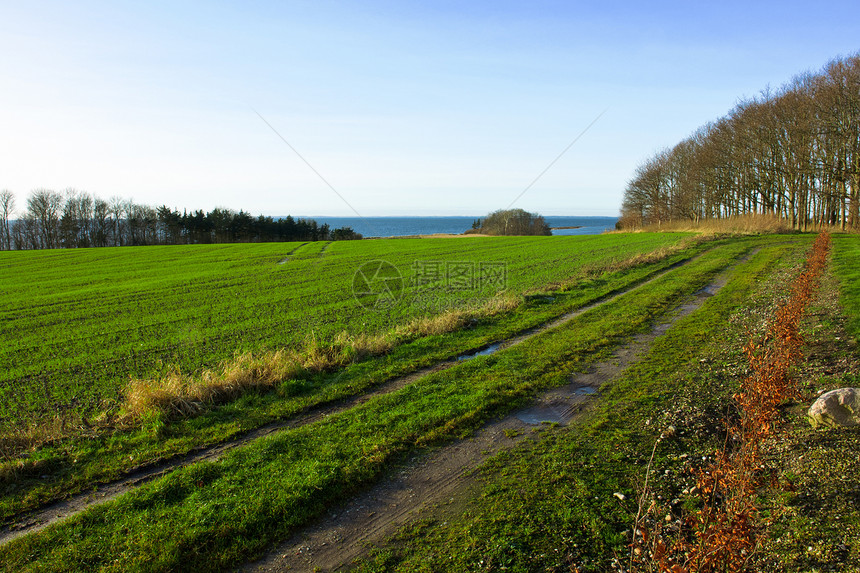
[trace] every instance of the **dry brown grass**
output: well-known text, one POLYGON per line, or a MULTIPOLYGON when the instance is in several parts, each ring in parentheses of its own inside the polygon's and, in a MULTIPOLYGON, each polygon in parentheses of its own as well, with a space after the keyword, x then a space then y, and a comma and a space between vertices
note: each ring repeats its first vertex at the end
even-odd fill
MULTIPOLYGON (((744 214, 721 219, 681 220, 648 225, 633 230, 613 231, 614 232, 693 232, 708 235, 740 235, 790 233, 798 230, 793 228, 790 220, 775 214, 744 214)), ((836 233, 842 231, 838 226, 820 225, 816 224, 809 228, 810 231, 836 233)))
POLYGON ((437 335, 452 332, 479 318, 510 311, 520 304, 519 297, 504 295, 490 300, 478 308, 464 310, 456 309, 431 317, 417 318, 384 334, 367 334, 351 335, 343 331, 326 344, 311 334, 300 349, 294 350, 283 349, 260 354, 242 353, 216 367, 191 376, 176 369, 156 378, 131 380, 125 391, 125 400, 119 420, 122 425, 137 423, 151 414, 162 414, 172 417, 193 416, 213 406, 233 399, 247 392, 267 390, 284 381, 304 374, 327 371, 367 357, 387 353, 394 345, 420 336, 437 335))
POLYGON ((490 317, 509 312, 521 304, 522 298, 508 294, 504 294, 488 300, 480 306, 473 309, 452 309, 435 316, 416 318, 407 323, 396 328, 393 332, 398 339, 409 339, 419 336, 437 335, 452 332, 466 326, 470 321, 485 317, 490 317))
POLYGON ((658 225, 649 225, 641 229, 646 232, 664 231, 681 232, 692 232, 717 235, 718 234, 745 235, 767 233, 785 233, 793 231, 790 221, 776 215, 766 214, 745 214, 722 219, 705 219, 697 221, 686 220, 682 221, 675 221, 658 225))
POLYGON ((392 342, 388 336, 358 335, 354 337, 343 331, 328 344, 321 343, 314 335, 309 336, 300 350, 283 349, 256 354, 250 352, 239 354, 212 369, 207 369, 196 375, 187 375, 177 369, 157 378, 131 380, 125 391, 125 401, 120 421, 126 423, 137 421, 152 413, 163 413, 169 416, 191 416, 218 404, 231 400, 247 392, 270 389, 279 383, 302 374, 326 371, 370 355, 383 354, 391 348, 392 342))

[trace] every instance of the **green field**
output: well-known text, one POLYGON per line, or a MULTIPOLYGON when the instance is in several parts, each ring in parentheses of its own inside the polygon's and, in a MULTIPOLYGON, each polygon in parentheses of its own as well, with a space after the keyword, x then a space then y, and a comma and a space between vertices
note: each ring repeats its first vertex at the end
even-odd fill
MULTIPOLYGON (((0 546, 0 571, 99 571, 232 570, 267 551, 356 492, 371 486, 408 459, 472 434, 490 420, 514 410, 541 390, 558 386, 664 318, 720 273, 727 272, 727 285, 692 314, 674 324, 640 361, 601 391, 591 411, 571 427, 544 427, 535 443, 501 454, 482 469, 479 492, 460 515, 413 524, 360 564, 364 571, 570 570, 609 571, 612 557, 624 552, 635 503, 619 503, 615 491, 635 500, 655 432, 673 423, 680 435, 657 453, 655 466, 679 478, 652 486, 666 499, 682 496, 684 459, 710 454, 725 441, 719 427, 741 372, 741 348, 749 335, 762 327, 799 267, 812 236, 798 235, 684 241, 685 235, 635 234, 586 237, 396 240, 278 245, 241 245, 15 253, 0 258, 3 273, 18 286, 3 296, 4 336, 19 342, 3 356, 11 364, 39 346, 39 331, 58 340, 35 362, 27 362, 3 383, 10 397, 23 386, 39 405, 20 417, 6 404, 7 427, 66 409, 87 416, 117 403, 130 376, 153 376, 175 365, 193 373, 241 352, 303 345, 310 333, 324 341, 342 332, 387 332, 415 317, 433 313, 416 302, 427 286, 443 307, 470 305, 498 294, 498 288, 462 288, 462 275, 437 275, 430 285, 415 284, 426 263, 479 269, 481 263, 505 263, 505 290, 520 302, 501 314, 481 316, 453 331, 400 338, 389 351, 288 380, 267 392, 252 392, 189 417, 155 417, 133 427, 88 429, 39 446, 4 464, 0 482, 0 516, 8 522, 25 511, 117 477, 132 468, 220 442, 272 421, 287 420, 316 406, 369 392, 381 383, 536 326, 592 302, 606 301, 562 325, 494 354, 462 362, 308 424, 282 430, 238 447, 217 461, 183 466, 114 500, 0 546), (352 295, 356 269, 369 260, 386 260, 403 273, 403 299, 389 308, 368 310, 352 295), (71 387, 79 401, 66 404, 71 387), (42 277, 25 288, 27 275, 42 277)), ((856 318, 856 237, 834 237, 834 258, 848 315, 856 318)), ((857 511, 840 513, 848 529, 859 523, 857 511)), ((815 322, 832 320, 818 310, 815 322)))
MULTIPOLYGON (((54 370, 52 378, 18 377, 5 386, 5 435, 14 437, 22 426, 46 427, 58 412, 72 419, 59 430, 37 441, 24 462, 18 458, 21 440, 8 439, 7 460, 0 468, 0 516, 5 517, 121 475, 126 470, 222 441, 272 421, 286 419, 321 404, 360 394, 385 381, 507 337, 637 283, 709 248, 709 244, 695 241, 681 249, 682 235, 620 235, 592 237, 446 240, 400 240, 298 245, 244 245, 21 253, 21 261, 58 258, 70 264, 59 273, 59 264, 31 268, 53 276, 52 288, 41 285, 41 307, 64 298, 82 317, 52 331, 59 338, 69 340, 65 359, 77 361, 77 369, 54 370), (89 428, 75 422, 75 417, 115 407, 130 376, 155 375, 177 364, 191 372, 245 350, 301 343, 311 331, 319 339, 345 329, 365 330, 370 322, 383 331, 410 317, 427 313, 426 309, 412 304, 411 293, 428 291, 408 283, 414 261, 428 261, 506 262, 508 293, 549 292, 552 296, 520 296, 520 306, 501 315, 480 317, 458 330, 403 339, 384 355, 368 357, 330 372, 308 372, 296 379, 286 379, 274 392, 252 393, 191 418, 146 420, 141 426, 89 428), (165 326, 150 331, 149 353, 126 349, 126 358, 90 359, 110 355, 113 349, 105 339, 95 345, 87 332, 109 330, 105 323, 113 320, 119 330, 130 321, 122 312, 98 310, 110 304, 134 311, 148 300, 141 321, 150 321, 161 313, 163 324, 171 323, 173 310, 196 317, 188 321, 207 324, 205 332, 191 343, 200 351, 223 345, 208 361, 155 358, 152 363, 108 376, 103 370, 138 361, 176 343, 165 326), (390 260, 404 270, 406 288, 400 305, 382 311, 363 308, 352 294, 355 269, 368 260, 390 260), (246 342, 230 345, 224 333, 236 330, 235 311, 216 321, 218 300, 228 307, 246 293, 256 293, 259 308, 251 307, 252 298, 243 299, 246 314, 260 317, 246 342), (290 298, 288 289, 271 289, 261 277, 273 282, 293 281, 295 293, 305 289, 305 300, 290 298), (86 319, 82 285, 92 282, 102 284, 87 291, 96 318, 86 319), (234 285, 228 296, 202 278, 219 285, 231 271, 234 285), (62 390, 71 386, 92 399, 64 400, 62 390), (115 257, 124 253, 135 270, 120 271, 115 257), (178 289, 161 286, 180 284, 195 295, 184 298, 178 289), (78 295, 65 297, 56 292, 66 285, 78 295), (283 329, 284 316, 291 316, 296 328, 283 329), (270 311, 274 300, 281 301, 283 314, 270 311), (163 295, 173 296, 173 303, 163 303, 163 295)), ((467 303, 496 293, 441 288, 431 291, 444 301, 467 303)), ((48 372, 43 362, 24 363, 29 370, 48 372)), ((14 331, 26 332, 26 320, 22 319, 14 331)), ((43 316, 34 310, 29 318, 34 322, 43 316)), ((47 336, 31 330, 30 340, 47 336)))
POLYGON ((473 430, 490 417, 511 409, 535 390, 563 383, 570 372, 586 367, 589 361, 604 355, 627 336, 647 328, 652 320, 704 285, 710 278, 755 246, 751 241, 737 241, 714 247, 695 260, 622 297, 519 346, 426 377, 390 395, 379 396, 362 405, 326 420, 260 440, 233 452, 217 464, 203 463, 179 470, 115 502, 86 512, 60 525, 3 546, 0 555, 10 568, 26 568, 31 555, 43 555, 30 565, 50 562, 57 570, 89 568, 116 570, 143 568, 168 569, 189 565, 196 570, 215 570, 236 565, 315 516, 329 503, 378 478, 391 462, 410 450, 473 430), (210 548, 200 553, 195 547, 210 548))
POLYGON ((92 415, 115 404, 130 377, 150 377, 175 366, 188 373, 213 365, 240 352, 298 346, 311 334, 324 342, 343 330, 353 333, 385 331, 411 317, 489 297, 501 290, 497 283, 479 281, 482 266, 502 264, 507 276, 501 287, 516 294, 570 277, 588 265, 606 264, 679 242, 683 234, 536 238, 500 238, 469 240, 420 239, 274 244, 248 244, 89 249, 0 253, 0 335, 5 342, 0 349, 0 418, 5 429, 66 411, 92 415), (405 285, 398 305, 384 311, 364 308, 353 294, 353 278, 363 263, 384 259, 399 269, 405 285), (444 274, 430 284, 412 285, 416 276, 432 277, 415 263, 436 263, 443 271, 454 262, 474 266, 471 284, 455 282, 444 274), (430 304, 413 304, 415 298, 433 295, 430 304))

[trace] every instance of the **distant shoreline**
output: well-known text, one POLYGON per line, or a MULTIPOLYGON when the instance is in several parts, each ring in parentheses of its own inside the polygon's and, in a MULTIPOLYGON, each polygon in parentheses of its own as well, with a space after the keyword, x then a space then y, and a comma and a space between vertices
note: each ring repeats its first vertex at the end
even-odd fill
POLYGON ((584 228, 582 227, 584 226, 581 225, 577 226, 567 226, 551 227, 550 230, 558 230, 575 229, 584 228))

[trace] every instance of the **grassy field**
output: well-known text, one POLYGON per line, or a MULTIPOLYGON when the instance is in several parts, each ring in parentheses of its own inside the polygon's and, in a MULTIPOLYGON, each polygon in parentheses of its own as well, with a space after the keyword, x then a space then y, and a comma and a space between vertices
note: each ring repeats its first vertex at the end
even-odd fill
POLYGON ((49 567, 57 570, 94 569, 108 570, 192 568, 196 570, 217 570, 237 565, 323 511, 329 503, 378 478, 392 461, 415 449, 470 432, 490 417, 508 410, 537 389, 562 383, 569 374, 610 351, 620 340, 647 327, 652 320, 702 286, 717 272, 754 247, 751 241, 736 241, 711 249, 693 261, 620 298, 578 317, 563 327, 491 356, 477 359, 427 377, 392 394, 380 396, 334 417, 259 440, 231 453, 218 463, 202 463, 177 471, 130 494, 33 535, 12 542, 0 548, 0 559, 10 571, 49 567))
MULTIPOLYGON (((503 315, 479 317, 456 331, 413 337, 382 355, 354 361, 332 371, 297 373, 297 377, 283 380, 269 392, 251 392, 221 406, 189 418, 149 417, 137 426, 117 428, 76 426, 25 452, 26 460, 14 455, 0 466, 0 517, 5 518, 48 501, 115 478, 127 470, 230 438, 274 420, 288 418, 315 406, 364 392, 381 382, 506 337, 646 279, 652 275, 711 246, 695 242, 671 255, 665 247, 677 245, 682 236, 630 236, 623 237, 566 237, 542 239, 411 240, 367 241, 342 245, 353 257, 322 263, 317 253, 304 260, 300 254, 306 246, 335 258, 337 243, 286 247, 282 245, 241 245, 175 248, 173 268, 180 276, 190 253, 198 253, 197 276, 221 277, 233 267, 238 268, 232 279, 252 288, 262 275, 309 284, 310 269, 326 269, 340 280, 340 295, 331 298, 335 307, 350 307, 360 316, 389 320, 389 313, 363 309, 350 293, 354 271, 370 256, 382 255, 408 269, 414 260, 483 260, 508 254, 524 268, 525 277, 512 277, 508 268, 509 282, 523 292, 547 290, 552 296, 520 296, 520 305, 503 315), (552 267, 528 271, 542 252, 552 254, 552 267), (287 272, 292 263, 305 265, 302 272, 287 272), (249 254, 265 252, 264 265, 249 254), (285 263, 282 253, 296 250, 285 263), (258 270, 254 276, 244 264, 258 270), (249 262, 236 255, 244 252, 249 262)), ((268 288, 256 291, 259 298, 259 329, 252 337, 257 345, 275 346, 274 342, 260 338, 260 333, 270 332, 275 340, 301 340, 327 308, 323 303, 312 307, 312 298, 289 308, 301 328, 281 330, 279 315, 264 310, 264 301, 274 299, 268 288)), ((234 328, 233 320, 214 321, 218 289, 205 290, 205 280, 195 281, 197 298, 189 297, 187 312, 208 318, 210 337, 199 342, 202 348, 213 346, 221 331, 234 328)), ((118 300, 131 309, 147 296, 155 300, 172 289, 150 286, 148 291, 126 285, 115 263, 105 266, 112 280, 100 281, 130 295, 102 296, 94 286, 89 296, 98 310, 100 300, 118 300)), ((142 268, 131 275, 148 277, 160 272, 168 285, 189 280, 172 278, 163 263, 174 250, 160 247, 151 249, 107 250, 107 259, 126 252, 142 268)), ((106 391, 113 401, 134 372, 124 372, 104 381, 105 387, 75 371, 57 371, 55 383, 71 380, 98 396, 106 391)), ((15 388, 29 382, 34 393, 42 387, 25 378, 3 389, 12 402, 23 399, 15 388)), ((77 358, 83 369, 96 372, 105 365, 96 360, 89 364, 85 349, 80 342, 77 358)), ((67 254, 99 261, 100 250, 47 253, 45 257, 67 254)), ((7 432, 16 430, 13 421, 26 419, 7 402, 7 432)), ((147 303, 146 321, 160 311, 169 315, 173 305, 159 305, 147 303)), ((463 291, 438 290, 440 296, 459 301, 470 300, 463 291)), ((63 284, 61 276, 55 275, 53 288, 41 292, 43 303, 63 284)), ((94 281, 79 270, 69 290, 80 290, 80 283, 94 281)), ((170 337, 146 341, 153 349, 171 345, 170 337)), ((333 332, 350 324, 346 320, 338 325, 336 313, 328 318, 333 332)), ((92 325, 84 318, 70 324, 85 332, 92 325)), ((226 358, 248 347, 225 348, 220 355, 226 358)), ((401 309, 406 316, 426 312, 424 308, 401 309)), ((329 293, 322 285, 332 283, 327 279, 310 290, 329 293)), ((57 336, 72 338, 73 329, 59 330, 57 336)), ((71 264, 67 274, 84 266, 79 258, 77 266, 71 264)), ((58 407, 82 408, 81 403, 62 404, 58 407)), ((481 292, 469 291, 473 300, 483 296, 481 292)), ((97 345, 93 354, 110 351, 97 345)), ((151 370, 166 368, 156 360, 151 370)), ((40 368, 38 362, 26 364, 33 370, 40 368)), ((152 331, 154 337, 167 329, 152 331)))
MULTIPOLYGON (((700 506, 689 490, 696 484, 691 470, 706 463, 726 445, 725 424, 732 396, 747 371, 741 349, 752 334, 761 333, 777 304, 787 296, 786 286, 798 270, 807 242, 763 247, 750 262, 737 268, 728 284, 698 311, 675 324, 653 347, 643 360, 626 371, 601 396, 590 415, 568 428, 543 428, 541 440, 498 456, 482 468, 479 493, 454 515, 447 514, 410 525, 355 568, 362 573, 402 571, 610 571, 629 570, 631 532, 648 471, 651 477, 644 508, 654 505, 646 522, 652 528, 656 521, 670 527, 700 506), (676 429, 658 445, 651 466, 648 459, 658 437, 671 426, 676 429)), ((845 325, 857 332, 859 275, 850 263, 860 248, 860 237, 835 235, 833 275, 827 277, 803 327, 808 362, 796 373, 803 399, 784 405, 776 436, 767 444, 762 470, 772 485, 759 492, 760 544, 746 570, 776 572, 857 571, 860 566, 860 509, 857 504, 860 435, 853 429, 812 430, 805 416, 806 409, 822 390, 858 385, 857 343, 845 341, 845 325)))
POLYGON ((116 406, 130 377, 153 377, 172 369, 191 372, 213 366, 239 352, 299 347, 311 336, 324 343, 342 331, 353 334, 385 331, 413 317, 463 305, 506 291, 517 294, 571 277, 584 268, 616 262, 678 243, 684 234, 618 236, 480 239, 456 242, 427 239, 317 243, 215 245, 18 252, 0 252, 0 337, 0 420, 5 431, 59 414, 90 416, 116 406), (404 287, 398 304, 381 311, 363 306, 353 293, 356 270, 375 259, 390 262, 401 275, 404 287), (499 265, 504 273, 502 280, 483 280, 499 265))
MULTIPOLYGON (((260 245, 141 250, 138 269, 89 286, 77 273, 61 308, 80 312, 79 326, 107 320, 110 300, 134 310, 136 300, 149 300, 139 316, 168 325, 169 307, 157 302, 163 293, 179 305, 183 283, 195 302, 177 313, 190 321, 210 317, 206 338, 181 343, 222 349, 185 367, 199 370, 241 351, 303 344, 309 328, 321 337, 333 337, 343 329, 386 331, 429 311, 415 305, 422 263, 505 262, 508 289, 520 302, 503 313, 481 316, 458 329, 404 338, 384 353, 292 378, 266 392, 252 392, 189 417, 154 417, 135 427, 101 430, 43 445, 0 467, 0 515, 7 519, 25 510, 121 475, 130 468, 221 441, 271 421, 288 419, 317 405, 368 392, 382 382, 507 337, 635 285, 642 285, 520 345, 450 367, 307 425, 286 429, 236 448, 216 462, 197 462, 45 529, 0 546, 0 571, 99 571, 230 570, 263 553, 338 502, 376 482, 404 460, 474 432, 489 420, 513 410, 540 390, 560 385, 660 318, 730 266, 728 284, 693 314, 676 322, 642 359, 601 392, 588 414, 569 427, 544 427, 538 440, 500 455, 483 468, 479 492, 458 515, 413 524, 359 565, 361 571, 610 571, 623 562, 647 460, 657 435, 671 424, 679 430, 656 451, 652 489, 656 520, 695 506, 682 490, 690 488, 690 463, 721 448, 726 405, 745 369, 740 349, 751 333, 760 331, 797 270, 813 237, 801 235, 738 238, 680 244, 684 236, 651 234, 587 238, 365 241, 355 243, 260 245), (387 260, 403 272, 407 303, 383 311, 364 309, 352 294, 355 269, 370 258, 387 260), (292 280, 299 298, 296 308, 283 301, 283 313, 302 327, 282 332, 266 309, 276 280, 292 280), (74 294, 105 303, 91 323, 72 301, 74 294), (188 260, 190 274, 180 281, 163 268, 172 256, 175 270, 188 260), (223 318, 240 307, 248 310, 240 322, 223 318), (231 350, 225 331, 248 343, 231 350), (261 332, 238 328, 251 323, 257 312, 261 332), (316 275, 337 286, 312 285, 316 275), (231 300, 247 290, 243 305, 231 300), (745 254, 750 260, 732 267, 745 254)), ((763 570, 800 571, 829 561, 812 557, 806 546, 847 543, 843 562, 860 563, 860 552, 843 535, 860 527, 860 515, 839 489, 842 477, 827 481, 826 465, 800 467, 776 452, 767 461, 779 480, 793 480, 807 490, 763 492, 762 506, 778 527, 779 539, 767 541, 774 555, 786 551, 778 566, 766 555, 756 556, 763 570), (842 526, 820 528, 815 516, 776 510, 799 503, 824 485, 829 499, 846 499, 834 509, 842 526), (815 540, 816 531, 827 531, 827 542, 815 540)), ((841 473, 853 471, 856 445, 852 435, 818 435, 803 429, 802 413, 787 409, 785 423, 794 428, 782 448, 810 451, 807 459, 837 459, 841 473)), ((844 306, 856 337, 860 275, 855 272, 860 240, 834 237, 834 262, 844 306)), ((98 404, 115 399, 130 375, 153 375, 167 367, 157 362, 102 383, 98 404)), ((495 289, 434 288, 449 306, 497 294, 495 289)), ((52 289, 45 288, 27 313, 5 315, 42 321, 47 328, 52 289)), ((811 341, 839 331, 831 315, 819 310, 808 326, 811 341)), ((804 390, 856 380, 812 375, 804 377, 804 390)), ((168 335, 152 347, 182 353, 168 335)), ((81 251, 82 258, 99 269, 94 251, 81 251)), ((436 276, 435 287, 443 287, 447 276, 436 276)))

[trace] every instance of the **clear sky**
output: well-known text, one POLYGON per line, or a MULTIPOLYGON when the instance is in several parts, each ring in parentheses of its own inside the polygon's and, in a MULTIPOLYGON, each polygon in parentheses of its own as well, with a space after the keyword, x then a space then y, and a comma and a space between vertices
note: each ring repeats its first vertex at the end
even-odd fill
POLYGON ((358 0, 161 2, 0 0, 0 188, 13 190, 21 207, 31 190, 76 188, 104 198, 119 196, 149 205, 208 210, 216 206, 272 215, 355 215, 338 193, 361 215, 477 215, 508 206, 602 111, 606 113, 513 205, 546 215, 617 215, 625 184, 639 162, 730 110, 739 99, 782 84, 800 72, 819 69, 831 58, 860 51, 860 3, 854 2, 641 2, 358 0), (265 124, 258 113, 336 190, 337 194, 265 124))

